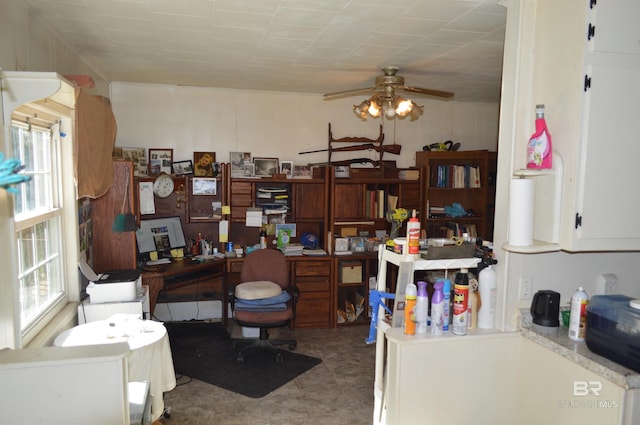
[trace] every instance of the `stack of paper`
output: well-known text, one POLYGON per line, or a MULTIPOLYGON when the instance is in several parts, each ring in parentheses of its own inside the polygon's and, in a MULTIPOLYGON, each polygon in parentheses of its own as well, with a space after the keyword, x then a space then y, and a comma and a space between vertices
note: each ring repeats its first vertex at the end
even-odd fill
POLYGON ((291 244, 288 244, 283 246, 281 249, 284 255, 289 256, 299 256, 303 255, 303 252, 304 246, 300 245, 302 244, 295 243, 291 244))

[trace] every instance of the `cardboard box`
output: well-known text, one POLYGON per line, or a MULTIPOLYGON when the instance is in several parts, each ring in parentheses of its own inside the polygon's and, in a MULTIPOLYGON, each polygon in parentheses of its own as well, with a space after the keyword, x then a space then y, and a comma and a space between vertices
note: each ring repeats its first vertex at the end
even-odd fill
POLYGON ((340 268, 340 283, 345 284, 355 283, 359 283, 363 282, 362 267, 362 263, 359 261, 342 261, 340 268))

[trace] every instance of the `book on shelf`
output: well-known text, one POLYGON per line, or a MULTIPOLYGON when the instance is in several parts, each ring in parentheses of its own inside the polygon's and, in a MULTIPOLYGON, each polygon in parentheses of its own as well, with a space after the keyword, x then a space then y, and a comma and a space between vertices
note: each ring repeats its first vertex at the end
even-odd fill
POLYGON ((399 170, 398 175, 400 179, 407 180, 418 180, 419 178, 419 170, 415 169, 406 169, 404 170, 399 170))

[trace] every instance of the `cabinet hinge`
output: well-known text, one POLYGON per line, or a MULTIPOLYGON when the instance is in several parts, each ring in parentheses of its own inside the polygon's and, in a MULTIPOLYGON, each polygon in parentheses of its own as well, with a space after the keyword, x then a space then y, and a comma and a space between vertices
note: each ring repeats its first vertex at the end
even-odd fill
POLYGON ((598 0, 590 0, 590 7, 592 10, 595 5, 596 5, 597 1, 598 0))
POLYGON ((585 92, 589 89, 591 88, 591 77, 590 77, 587 75, 585 75, 584 80, 584 90, 585 92))
POLYGON ((582 216, 577 213, 576 212, 575 221, 575 229, 576 229, 582 225, 582 216))
POLYGON ((590 23, 589 23, 588 27, 587 36, 587 40, 589 41, 594 37, 595 33, 595 26, 590 23))

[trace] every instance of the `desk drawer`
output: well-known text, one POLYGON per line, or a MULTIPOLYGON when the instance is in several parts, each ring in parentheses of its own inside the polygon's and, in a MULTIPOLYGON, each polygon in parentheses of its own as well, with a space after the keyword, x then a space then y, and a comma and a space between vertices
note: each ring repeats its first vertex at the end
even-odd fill
POLYGON ((324 277, 308 277, 296 278, 295 285, 299 290, 301 292, 307 292, 330 291, 330 280, 328 276, 324 277))
POLYGON ((297 279, 300 277, 309 277, 326 276, 328 280, 328 278, 330 275, 330 261, 300 261, 295 263, 294 275, 297 279))

